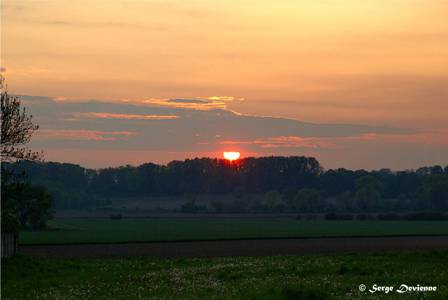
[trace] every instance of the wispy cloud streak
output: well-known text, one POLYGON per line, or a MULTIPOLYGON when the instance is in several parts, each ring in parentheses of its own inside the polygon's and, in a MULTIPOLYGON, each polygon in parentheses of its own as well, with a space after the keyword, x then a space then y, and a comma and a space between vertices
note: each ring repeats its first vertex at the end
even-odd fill
POLYGON ((68 129, 64 130, 49 129, 45 130, 46 129, 37 131, 35 139, 40 140, 67 140, 100 141, 110 141, 123 140, 129 137, 137 134, 135 132, 125 131, 108 131, 86 130, 72 130, 68 129))
POLYGON ((176 119, 180 117, 176 115, 164 115, 144 114, 146 115, 140 114, 131 114, 109 113, 104 113, 90 112, 88 113, 76 113, 72 114, 73 117, 78 118, 89 118, 108 119, 112 119, 135 120, 167 120, 176 119))
POLYGON ((236 141, 228 140, 219 142, 219 144, 224 145, 256 145, 262 148, 310 148, 314 149, 319 148, 333 148, 337 145, 323 138, 306 138, 298 136, 280 136, 264 139, 257 139, 250 141, 236 141))

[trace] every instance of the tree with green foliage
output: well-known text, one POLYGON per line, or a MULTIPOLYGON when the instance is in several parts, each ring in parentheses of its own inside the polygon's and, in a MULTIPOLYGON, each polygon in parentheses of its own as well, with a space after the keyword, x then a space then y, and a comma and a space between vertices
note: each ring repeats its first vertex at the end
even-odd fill
POLYGON ((9 178, 13 175, 9 172, 5 171, 2 163, 1 174, 1 228, 2 232, 18 232, 20 227, 20 221, 18 217, 16 205, 16 200, 14 196, 15 191, 17 187, 17 183, 13 183, 9 178))
POLYGON ((1 158, 2 162, 9 161, 27 160, 34 161, 41 159, 41 153, 34 152, 24 146, 30 141, 32 134, 40 127, 32 123, 32 115, 28 115, 25 108, 21 106, 20 100, 18 97, 9 95, 3 77, 0 77, 1 105, 1 158))
POLYGON ((240 159, 237 167, 215 158, 188 159, 184 161, 176 161, 166 165, 146 164, 136 167, 131 166, 111 168, 97 170, 84 168, 78 165, 52 162, 22 162, 9 164, 18 172, 25 172, 32 183, 45 186, 54 199, 53 208, 58 209, 78 209, 104 206, 104 199, 116 197, 147 197, 193 195, 231 195, 234 201, 225 201, 217 200, 210 202, 214 212, 254 212, 267 211, 270 206, 266 206, 265 195, 271 191, 279 191, 287 212, 295 211, 336 212, 374 212, 419 211, 446 208, 443 179, 448 177, 448 168, 439 166, 422 168, 418 170, 394 171, 386 170, 374 171, 358 170, 354 171, 342 169, 321 171, 317 168, 304 166, 308 162, 313 165, 314 160, 306 157, 274 157, 252 158, 240 159), (321 197, 315 202, 307 201, 310 189, 321 192, 321 197), (283 176, 286 169, 291 174, 283 176))
POLYGON ((13 231, 17 231, 20 227, 23 228, 39 229, 45 227, 48 220, 52 218, 50 211, 51 202, 51 198, 47 191, 44 187, 30 184, 29 182, 21 181, 14 181, 2 187, 2 214, 4 210, 10 223, 6 225, 13 231))
POLYGON ((435 209, 444 211, 448 210, 448 176, 444 174, 437 174, 429 176, 424 184, 424 189, 427 199, 430 203, 435 209))
POLYGON ((325 206, 325 202, 319 190, 307 188, 305 188, 298 191, 294 200, 294 208, 299 212, 318 212, 323 210, 325 206))
POLYGON ((286 207, 284 202, 283 201, 282 196, 278 191, 274 190, 273 190, 266 193, 263 205, 267 208, 268 211, 275 212, 279 212, 283 211, 286 207))
POLYGON ((334 199, 334 205, 335 211, 348 212, 352 212, 355 210, 354 199, 353 194, 349 191, 344 191, 344 192, 337 194, 334 199))
POLYGON ((356 187, 355 200, 357 207, 360 211, 371 211, 377 208, 381 198, 382 184, 378 179, 371 175, 367 175, 359 178, 356 182, 356 187))
POLYGON ((20 226, 24 226, 36 228, 43 227, 52 214, 49 213, 50 203, 50 197, 43 187, 34 186, 24 180, 24 174, 17 174, 8 162, 33 161, 40 161, 42 157, 42 153, 34 152, 25 146, 31 139, 33 133, 38 129, 38 126, 32 123, 32 116, 28 114, 22 105, 18 97, 9 95, 3 77, 0 77, 1 103, 1 141, 0 145, 1 157, 1 201, 2 231, 8 231, 17 232, 20 226))

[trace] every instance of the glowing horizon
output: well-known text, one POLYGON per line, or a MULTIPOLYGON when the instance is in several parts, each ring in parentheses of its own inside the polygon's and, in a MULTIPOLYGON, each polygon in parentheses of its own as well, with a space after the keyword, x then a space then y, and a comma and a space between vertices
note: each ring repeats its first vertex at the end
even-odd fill
POLYGON ((230 152, 223 152, 223 157, 231 162, 239 159, 241 155, 240 152, 232 151, 228 151, 230 152))

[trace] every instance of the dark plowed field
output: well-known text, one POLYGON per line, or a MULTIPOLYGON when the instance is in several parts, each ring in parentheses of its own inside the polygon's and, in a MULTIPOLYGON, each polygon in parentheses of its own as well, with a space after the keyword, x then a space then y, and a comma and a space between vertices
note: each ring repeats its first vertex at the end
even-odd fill
POLYGON ((116 257, 162 257, 166 258, 189 257, 250 256, 281 255, 325 253, 390 251, 403 250, 437 250, 448 249, 448 236, 405 236, 401 237, 362 237, 340 238, 312 238, 290 239, 265 239, 243 240, 208 241, 159 242, 145 243, 97 244, 60 245, 21 245, 18 251, 22 254, 37 257, 60 258, 93 258, 116 257))

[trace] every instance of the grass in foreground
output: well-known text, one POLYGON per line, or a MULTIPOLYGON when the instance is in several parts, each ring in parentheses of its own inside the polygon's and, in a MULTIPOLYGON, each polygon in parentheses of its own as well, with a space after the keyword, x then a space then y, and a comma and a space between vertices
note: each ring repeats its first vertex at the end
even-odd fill
POLYGON ((404 252, 373 254, 350 254, 331 256, 293 256, 249 257, 165 260, 148 258, 87 260, 33 259, 24 257, 2 260, 2 299, 273 299, 429 299, 448 299, 448 269, 448 251, 434 251, 432 252, 404 252), (368 288, 375 284, 399 287, 403 283, 409 285, 438 285, 438 292, 398 294, 394 291, 386 295, 381 293, 360 292, 358 288, 360 284, 366 284, 368 288))
POLYGON ((170 217, 172 218, 150 218, 111 220, 106 218, 64 219, 57 219, 51 222, 51 226, 60 230, 53 230, 34 232, 21 232, 19 242, 23 244, 70 243, 98 243, 140 241, 197 240, 218 239, 265 238, 328 236, 367 236, 448 234, 448 222, 444 221, 328 221, 324 220, 304 221, 299 221, 292 218, 267 217, 257 218, 207 218, 201 217, 191 218, 170 217))

